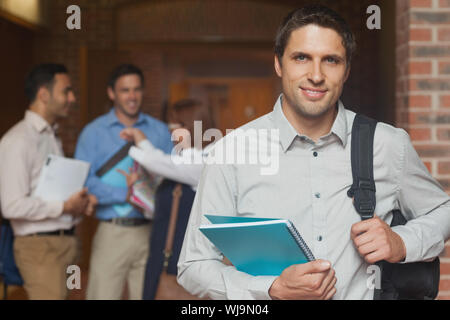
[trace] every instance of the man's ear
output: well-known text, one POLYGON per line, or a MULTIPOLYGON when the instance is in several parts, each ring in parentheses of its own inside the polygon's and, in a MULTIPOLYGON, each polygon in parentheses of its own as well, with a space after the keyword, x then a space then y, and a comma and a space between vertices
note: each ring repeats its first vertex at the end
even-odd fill
POLYGON ((115 95, 114 90, 110 87, 108 85, 107 90, 107 94, 110 100, 114 101, 115 99, 115 95))
POLYGON ((277 55, 274 55, 274 64, 275 70, 277 74, 281 79, 282 76, 282 71, 281 64, 279 60, 277 55))
POLYGON ((36 99, 40 101, 46 105, 47 105, 50 99, 51 94, 50 93, 49 89, 45 86, 41 86, 38 90, 37 94, 36 95, 36 99))
POLYGON ((344 80, 344 84, 346 82, 348 78, 350 73, 351 67, 352 66, 348 65, 345 76, 344 80))

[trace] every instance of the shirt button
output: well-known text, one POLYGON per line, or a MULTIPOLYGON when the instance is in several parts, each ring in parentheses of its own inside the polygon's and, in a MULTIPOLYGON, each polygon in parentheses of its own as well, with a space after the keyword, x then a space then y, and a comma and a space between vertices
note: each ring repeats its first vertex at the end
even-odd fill
POLYGON ((317 238, 317 239, 319 242, 322 241, 323 237, 322 239, 322 236, 319 235, 317 238))
POLYGON ((320 193, 315 193, 315 197, 318 198, 320 198, 321 194, 320 196, 320 193))
POLYGON ((313 152, 313 156, 316 157, 318 156, 318 153, 317 152, 313 152))

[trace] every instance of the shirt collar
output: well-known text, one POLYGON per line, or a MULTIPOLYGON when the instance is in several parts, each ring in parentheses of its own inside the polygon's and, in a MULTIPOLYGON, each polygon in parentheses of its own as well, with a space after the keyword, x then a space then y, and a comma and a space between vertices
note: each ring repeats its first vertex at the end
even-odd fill
MULTIPOLYGON (((273 119, 275 126, 275 128, 279 129, 279 134, 281 145, 285 153, 289 147, 297 136, 299 135, 294 128, 286 118, 282 109, 282 99, 283 95, 281 94, 277 100, 274 107, 273 114, 273 119)), ((343 146, 345 147, 347 143, 348 135, 348 128, 345 109, 343 104, 340 100, 338 103, 338 113, 331 129, 331 133, 334 133, 340 140, 343 146)))
POLYGON ((338 104, 338 113, 331 129, 332 134, 333 133, 340 139, 343 146, 345 148, 347 143, 348 135, 348 127, 346 114, 346 110, 344 104, 339 99, 338 104))
POLYGON ((33 111, 29 110, 28 109, 25 113, 25 121, 29 123, 40 133, 41 133, 47 130, 52 132, 56 132, 60 126, 56 123, 52 126, 42 117, 37 113, 33 111))
POLYGON ((282 147, 285 153, 297 135, 297 133, 285 116, 282 110, 282 93, 277 100, 274 107, 273 113, 273 119, 275 128, 279 130, 279 136, 282 147))
MULTIPOLYGON (((121 124, 121 123, 117 117, 115 112, 115 108, 114 107, 107 113, 106 118, 106 124, 109 126, 111 126, 115 124, 121 124)), ((139 112, 138 118, 135 124, 135 125, 143 123, 147 121, 147 120, 143 113, 141 112, 139 112)))

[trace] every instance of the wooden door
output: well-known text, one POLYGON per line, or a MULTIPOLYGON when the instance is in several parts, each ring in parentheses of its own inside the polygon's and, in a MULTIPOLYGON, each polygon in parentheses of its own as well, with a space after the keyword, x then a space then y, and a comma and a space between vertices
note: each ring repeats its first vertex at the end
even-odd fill
POLYGON ((232 128, 236 128, 257 118, 271 111, 275 102, 274 95, 274 85, 272 79, 263 80, 257 79, 251 79, 234 82, 230 84, 229 99, 229 106, 232 116, 232 122, 226 124, 232 128))
POLYGON ((180 99, 187 98, 196 98, 207 103, 215 123, 215 127, 219 129, 225 134, 227 129, 234 129, 271 111, 273 107, 276 97, 275 88, 275 83, 273 78, 221 78, 223 79, 213 78, 209 79, 205 78, 199 79, 188 79, 184 82, 170 84, 169 101, 173 103, 180 99))

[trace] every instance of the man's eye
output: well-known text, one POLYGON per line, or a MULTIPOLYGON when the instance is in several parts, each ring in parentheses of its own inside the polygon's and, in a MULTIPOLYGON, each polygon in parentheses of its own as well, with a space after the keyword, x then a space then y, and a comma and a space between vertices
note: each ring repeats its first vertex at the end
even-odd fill
POLYGON ((329 63, 333 63, 334 64, 338 63, 337 59, 336 59, 332 57, 328 57, 327 59, 326 57, 326 61, 329 63))
POLYGON ((295 59, 299 61, 305 61, 306 60, 306 56, 302 55, 297 55, 295 59))

